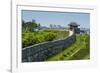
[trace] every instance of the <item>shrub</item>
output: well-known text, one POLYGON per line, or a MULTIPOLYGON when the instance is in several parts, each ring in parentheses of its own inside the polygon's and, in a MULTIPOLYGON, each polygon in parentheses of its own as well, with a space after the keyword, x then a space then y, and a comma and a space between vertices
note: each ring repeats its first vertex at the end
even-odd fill
POLYGON ((22 46, 23 48, 28 46, 40 43, 48 41, 52 41, 56 39, 63 38, 65 36, 66 38, 65 33, 64 31, 54 30, 39 30, 41 31, 33 32, 22 32, 22 46), (62 32, 63 32, 63 33, 62 34, 62 32))
POLYGON ((54 33, 50 32, 45 34, 44 35, 46 41, 51 41, 55 39, 56 37, 56 35, 54 33))
POLYGON ((62 56, 61 55, 60 60, 63 60, 65 58, 62 56))
POLYGON ((67 57, 67 55, 65 54, 62 55, 65 57, 67 57))

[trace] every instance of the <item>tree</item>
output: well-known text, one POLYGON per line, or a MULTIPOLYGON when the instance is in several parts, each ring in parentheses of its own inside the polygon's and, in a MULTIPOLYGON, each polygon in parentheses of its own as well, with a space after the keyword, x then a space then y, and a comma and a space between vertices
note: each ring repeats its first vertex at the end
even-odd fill
POLYGON ((24 22, 26 21, 22 20, 22 31, 25 32, 33 32, 35 28, 40 27, 40 24, 37 24, 34 19, 34 22, 33 19, 30 23, 30 21, 28 22, 24 22))

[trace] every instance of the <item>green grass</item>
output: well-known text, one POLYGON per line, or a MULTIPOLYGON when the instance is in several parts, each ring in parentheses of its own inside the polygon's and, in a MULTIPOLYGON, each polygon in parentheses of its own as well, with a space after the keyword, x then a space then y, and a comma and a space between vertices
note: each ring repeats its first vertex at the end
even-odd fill
POLYGON ((49 30, 42 30, 35 32, 22 32, 22 46, 23 48, 29 46, 40 43, 48 41, 58 40, 59 39, 63 39, 67 37, 69 33, 68 32, 68 31, 57 30, 53 30, 49 29, 51 30, 47 29, 49 30))
POLYGON ((70 60, 78 60, 85 59, 89 59, 86 57, 84 57, 88 55, 89 57, 89 49, 81 49, 71 57, 70 60))
POLYGON ((48 57, 47 61, 53 61, 66 60, 76 60, 89 59, 90 57, 90 55, 89 50, 90 52, 89 45, 89 35, 85 34, 81 35, 77 35, 76 38, 76 42, 69 47, 67 48, 64 49, 66 50, 61 50, 63 51, 59 53, 50 57, 48 57))

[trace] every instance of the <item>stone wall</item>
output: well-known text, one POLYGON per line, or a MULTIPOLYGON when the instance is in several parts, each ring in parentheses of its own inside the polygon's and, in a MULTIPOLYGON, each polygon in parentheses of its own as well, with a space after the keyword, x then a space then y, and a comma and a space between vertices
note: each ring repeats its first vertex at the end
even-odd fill
POLYGON ((34 45, 27 47, 22 49, 22 62, 34 62, 43 61, 47 60, 48 57, 58 53, 62 51, 63 50, 68 47, 75 42, 76 38, 76 36, 74 35, 71 36, 66 38, 62 40, 58 40, 46 42, 34 45))

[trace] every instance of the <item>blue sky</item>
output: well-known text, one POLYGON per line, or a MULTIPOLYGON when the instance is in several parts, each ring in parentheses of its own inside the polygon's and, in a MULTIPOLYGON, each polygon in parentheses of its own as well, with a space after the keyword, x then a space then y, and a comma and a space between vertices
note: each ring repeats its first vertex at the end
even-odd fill
POLYGON ((43 26, 49 26, 51 24, 60 25, 66 27, 67 27, 70 22, 76 22, 81 26, 79 27, 85 28, 89 28, 90 26, 90 14, 88 13, 82 13, 68 12, 53 12, 41 11, 37 11, 23 10, 22 13, 22 20, 27 21, 25 22, 32 21, 32 19, 36 20, 36 22, 41 24, 43 26))

